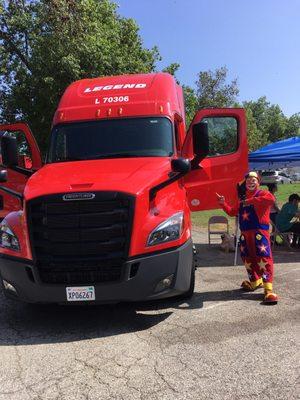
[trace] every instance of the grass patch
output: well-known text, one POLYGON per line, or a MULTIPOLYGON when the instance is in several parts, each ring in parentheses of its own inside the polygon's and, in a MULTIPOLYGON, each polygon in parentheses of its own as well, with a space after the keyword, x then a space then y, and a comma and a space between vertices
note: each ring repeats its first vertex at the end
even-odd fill
MULTIPOLYGON (((228 217, 230 227, 230 231, 233 232, 235 228, 235 218, 229 217, 223 210, 219 209, 214 210, 195 212, 192 213, 192 226, 194 227, 203 229, 204 227, 207 231, 208 224, 208 220, 211 216, 218 215, 224 215, 228 217)), ((288 201, 288 197, 293 193, 300 193, 300 182, 290 184, 282 184, 278 185, 278 190, 276 194, 278 204, 281 208, 281 206, 288 201)), ((263 185, 261 188, 265 190, 268 188, 263 185)))
MULTIPOLYGON (((295 193, 299 194, 300 192, 300 182, 296 182, 298 183, 286 184, 282 184, 278 185, 278 190, 276 193, 277 203, 278 201, 279 206, 281 206, 288 201, 288 197, 292 194, 295 193)), ((267 190, 267 187, 263 186, 262 187, 262 188, 267 190)))

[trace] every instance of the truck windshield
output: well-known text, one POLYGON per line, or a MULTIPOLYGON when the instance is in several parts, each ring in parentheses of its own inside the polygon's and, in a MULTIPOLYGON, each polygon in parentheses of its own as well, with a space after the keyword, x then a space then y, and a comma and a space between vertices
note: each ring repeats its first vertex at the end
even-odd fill
POLYGON ((52 132, 50 150, 48 162, 57 162, 107 158, 140 157, 158 157, 171 156, 173 153, 173 137, 172 124, 167 118, 157 117, 151 118, 135 118, 93 121, 63 124, 55 127, 52 132))

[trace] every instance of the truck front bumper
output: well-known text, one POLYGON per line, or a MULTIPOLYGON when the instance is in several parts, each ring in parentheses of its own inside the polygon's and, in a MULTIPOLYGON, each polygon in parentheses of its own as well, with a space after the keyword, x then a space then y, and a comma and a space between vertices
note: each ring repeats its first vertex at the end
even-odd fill
MULTIPOLYGON (((149 254, 143 256, 128 260, 125 264, 123 277, 121 281, 105 283, 82 282, 82 284, 67 285, 70 286, 94 286, 95 290, 95 301, 73 302, 71 303, 113 303, 129 301, 140 301, 170 297, 179 295, 189 290, 191 275, 193 264, 193 254, 192 241, 190 240, 184 244, 177 248, 162 252, 149 254)), ((39 275, 35 266, 25 260, 20 260, 2 256, 0 259, 0 272, 2 285, 6 295, 30 303, 67 303, 66 285, 58 284, 46 284, 39 281, 39 275)))

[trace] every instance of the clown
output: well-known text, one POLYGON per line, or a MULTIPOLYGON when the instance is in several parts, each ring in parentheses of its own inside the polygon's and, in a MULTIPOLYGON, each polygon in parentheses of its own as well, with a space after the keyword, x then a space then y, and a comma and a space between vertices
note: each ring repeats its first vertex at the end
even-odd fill
POLYGON ((249 172, 245 177, 245 181, 243 185, 245 188, 245 192, 238 204, 232 207, 226 202, 224 196, 217 194, 219 203, 227 214, 231 216, 239 215, 239 223, 241 232, 240 243, 240 253, 248 274, 249 280, 243 281, 241 286, 244 291, 253 291, 263 286, 265 295, 264 302, 270 304, 276 304, 278 300, 277 296, 273 291, 272 283, 273 281, 273 260, 271 250, 269 230, 270 216, 270 209, 273 204, 274 206, 275 198, 270 192, 259 189, 259 175, 255 172, 249 172))

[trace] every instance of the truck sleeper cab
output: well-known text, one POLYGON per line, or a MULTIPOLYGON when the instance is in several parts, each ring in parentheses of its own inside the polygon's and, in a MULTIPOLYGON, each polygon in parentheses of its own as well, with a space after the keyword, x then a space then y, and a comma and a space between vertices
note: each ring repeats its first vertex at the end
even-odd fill
POLYGON ((170 74, 157 73, 86 79, 71 84, 64 93, 54 117, 48 154, 44 165, 36 142, 28 126, 22 123, 0 126, 2 161, 0 176, 3 205, 0 229, 0 273, 5 295, 28 302, 50 303, 87 302, 111 302, 149 300, 180 295, 191 296, 194 289, 194 272, 190 212, 218 208, 215 191, 234 199, 236 183, 241 180, 247 168, 247 148, 245 117, 243 109, 211 109, 198 111, 186 134, 182 90, 170 74))

